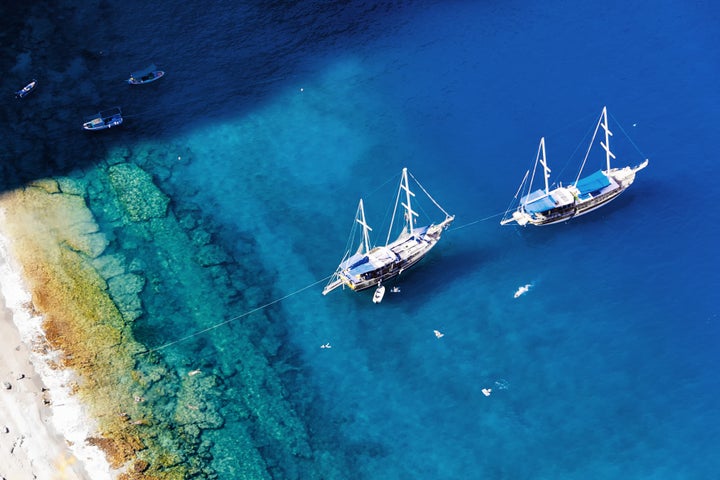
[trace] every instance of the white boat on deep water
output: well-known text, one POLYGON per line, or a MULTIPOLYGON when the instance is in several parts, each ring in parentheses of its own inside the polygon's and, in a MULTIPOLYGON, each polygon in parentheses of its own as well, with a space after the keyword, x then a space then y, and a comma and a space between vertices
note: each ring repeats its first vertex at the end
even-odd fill
POLYGON ((530 171, 526 172, 517 194, 523 193, 515 210, 508 216, 507 211, 501 222, 501 226, 513 223, 523 226, 528 224, 535 225, 547 225, 562 222, 600 208, 616 198, 634 182, 636 173, 648 165, 648 159, 633 167, 611 168, 611 160, 616 158, 611 150, 609 141, 612 134, 608 126, 607 108, 603 107, 601 115, 597 124, 588 149, 574 183, 567 186, 560 185, 550 190, 549 178, 551 171, 547 163, 545 151, 545 138, 541 139, 529 184, 524 188, 530 171), (600 128, 604 130, 604 141, 599 142, 605 152, 606 167, 582 178, 581 175, 600 128), (543 167, 544 189, 531 190, 538 163, 543 167))
POLYGON ((114 108, 99 112, 95 115, 88 117, 83 124, 83 129, 93 131, 107 129, 122 124, 123 120, 121 109, 118 107, 114 107, 114 108))
POLYGON ((150 83, 157 80, 161 78, 165 75, 165 72, 157 69, 157 68, 153 63, 144 69, 136 72, 131 73, 130 77, 127 81, 128 84, 134 85, 138 85, 150 83))
POLYGON ((15 92, 16 98, 20 99, 25 97, 26 96, 36 88, 37 84, 37 80, 34 79, 24 87, 21 89, 15 92))
POLYGON ((381 246, 370 247, 369 233, 372 229, 367 225, 362 199, 360 200, 349 245, 354 245, 353 239, 358 224, 362 226, 362 237, 359 246, 354 254, 348 251, 323 291, 323 295, 341 286, 346 286, 356 291, 367 289, 396 276, 422 259, 435 245, 440 239, 442 232, 454 221, 454 216, 447 213, 427 192, 404 167, 395 203, 393 214, 385 244, 381 246), (410 190, 408 174, 433 203, 445 216, 444 220, 421 227, 415 226, 418 213, 412 209, 411 199, 416 195, 410 190), (400 204, 402 208, 404 223, 402 230, 395 240, 390 241, 394 220, 400 204))

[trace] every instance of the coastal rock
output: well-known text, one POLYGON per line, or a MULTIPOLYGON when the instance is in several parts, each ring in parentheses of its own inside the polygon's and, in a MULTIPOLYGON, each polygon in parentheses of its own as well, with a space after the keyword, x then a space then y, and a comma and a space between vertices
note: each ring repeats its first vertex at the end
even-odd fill
POLYGON ((24 201, 29 204, 43 207, 36 210, 37 220, 56 232, 59 240, 71 249, 84 254, 91 258, 99 256, 105 249, 109 243, 104 233, 99 232, 99 228, 85 202, 84 198, 76 195, 56 194, 48 194, 46 190, 36 187, 29 187, 25 190, 24 201))
POLYGON ((108 173, 111 183, 119 202, 130 222, 140 222, 155 218, 160 218, 166 215, 170 199, 153 183, 150 175, 136 165, 128 163, 120 163, 109 168, 108 173))
POLYGON ((55 179, 47 178, 45 179, 40 179, 32 181, 29 185, 35 187, 40 188, 51 194, 57 193, 61 192, 58 183, 55 179))
POLYGON ((86 255, 91 258, 95 258, 101 255, 105 250, 109 244, 109 241, 104 233, 100 232, 84 234, 75 237, 71 237, 66 240, 66 243, 72 250, 84 253, 86 255))

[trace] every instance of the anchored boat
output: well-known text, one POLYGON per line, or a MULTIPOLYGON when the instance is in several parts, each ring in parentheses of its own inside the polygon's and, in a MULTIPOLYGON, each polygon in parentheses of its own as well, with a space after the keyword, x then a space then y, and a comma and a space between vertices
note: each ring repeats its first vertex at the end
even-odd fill
POLYGON ((154 64, 151 65, 142 70, 135 72, 131 73, 130 77, 127 81, 127 83, 133 85, 137 85, 149 83, 159 79, 165 75, 165 72, 161 70, 158 70, 154 64))
POLYGON ((15 92, 16 97, 19 98, 23 98, 36 88, 37 84, 37 80, 33 79, 32 81, 23 88, 15 92))
POLYGON ((347 286, 355 291, 367 289, 396 276, 422 259, 435 245, 440 239, 442 232, 454 221, 454 216, 447 213, 427 192, 404 167, 394 207, 393 214, 385 244, 381 246, 371 247, 369 233, 372 230, 365 220, 363 200, 360 200, 349 245, 356 245, 352 240, 355 236, 357 224, 362 227, 362 238, 356 251, 352 254, 348 251, 323 291, 323 296, 341 286, 347 286), (419 227, 415 225, 418 214, 412 207, 411 200, 415 195, 410 189, 409 176, 445 216, 443 221, 419 227), (394 241, 389 240, 393 230, 394 218, 400 204, 402 208, 404 224, 400 233, 394 241))
POLYGON ((114 107, 114 108, 99 112, 98 114, 88 117, 83 125, 83 129, 92 131, 97 130, 109 129, 114 126, 120 125, 123 121, 121 109, 118 107, 114 107))
POLYGON ((610 148, 610 138, 612 134, 608 126, 607 108, 604 106, 579 172, 574 182, 567 186, 560 185, 551 190, 549 180, 551 170, 547 164, 544 136, 540 141, 536 158, 528 186, 524 188, 530 171, 527 171, 515 196, 523 192, 517 207, 510 216, 506 213, 500 223, 504 225, 515 223, 522 226, 529 225, 547 225, 562 222, 600 208, 616 198, 633 183, 637 172, 645 168, 649 162, 648 158, 635 167, 612 168, 610 160, 616 158, 610 148), (588 176, 581 178, 582 172, 601 127, 604 132, 604 141, 599 142, 605 152, 606 168, 595 172, 588 176), (532 190, 532 186, 538 164, 542 165, 545 189, 532 190))

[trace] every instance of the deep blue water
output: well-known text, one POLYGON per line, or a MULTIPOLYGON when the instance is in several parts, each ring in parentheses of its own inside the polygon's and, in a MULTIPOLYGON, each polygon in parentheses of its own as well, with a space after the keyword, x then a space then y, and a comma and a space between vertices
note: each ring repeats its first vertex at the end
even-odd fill
MULTIPOLYGON (((717 370, 720 320, 715 302, 719 288, 717 187, 714 147, 720 114, 720 95, 715 80, 720 72, 720 9, 712 3, 654 2, 596 4, 456 1, 452 2, 248 4, 226 2, 192 7, 174 2, 103 4, 93 13, 75 9, 67 14, 88 28, 85 57, 49 43, 60 57, 51 69, 49 53, 29 52, 34 60, 11 71, 17 87, 43 69, 58 80, 79 77, 77 90, 60 99, 40 90, 23 105, 22 116, 32 101, 52 109, 64 103, 87 114, 120 103, 128 117, 122 129, 91 140, 79 133, 32 132, 47 141, 45 151, 64 159, 58 170, 95 161, 80 148, 145 143, 190 149, 193 161, 173 173, 172 188, 205 205, 230 249, 244 251, 234 232, 252 236, 257 248, 243 259, 266 270, 273 281, 257 285, 270 298, 283 297, 331 274, 341 257, 359 197, 364 195, 369 223, 380 225, 399 170, 405 165, 457 220, 434 251, 399 282, 403 291, 374 306, 370 293, 335 292, 323 298, 320 285, 283 300, 272 317, 286 328, 288 348, 297 352, 301 372, 289 386, 311 430, 332 454, 346 458, 347 478, 400 479, 714 478, 720 470, 720 380, 717 370), (504 211, 535 154, 539 137, 546 136, 551 167, 570 181, 580 160, 573 153, 604 105, 651 162, 628 191, 609 206, 566 224, 540 228, 499 227, 499 218, 479 221, 504 211), (147 86, 151 94, 125 88, 118 80, 152 60, 167 71, 167 78, 147 86), (528 294, 515 300, 512 292, 525 283, 534 284, 528 294)), ((638 164, 643 158, 615 127, 617 164, 638 164)), ((233 421, 214 434, 219 446, 231 444, 233 421)), ((152 320, 139 330, 154 343, 167 331, 153 331, 152 320)), ((13 162, 24 147, 11 147, 4 155, 13 162)), ((192 331, 197 325, 177 319, 180 328, 192 331)), ((242 353, 223 349, 227 361, 242 353)))

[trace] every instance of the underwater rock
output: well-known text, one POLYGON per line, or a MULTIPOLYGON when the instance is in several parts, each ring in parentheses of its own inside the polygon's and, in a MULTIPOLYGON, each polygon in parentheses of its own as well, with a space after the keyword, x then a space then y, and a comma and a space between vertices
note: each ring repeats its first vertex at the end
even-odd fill
POLYGON ((179 223, 181 227, 185 230, 191 230, 197 226, 197 221, 192 213, 189 212, 179 216, 179 223))
POLYGON ((26 188, 22 195, 23 201, 30 205, 37 206, 33 210, 37 222, 41 222, 48 226, 55 231, 59 241, 73 250, 84 254, 90 258, 94 258, 102 254, 109 242, 104 233, 99 232, 99 228, 85 202, 84 198, 76 195, 56 194, 49 194, 45 189, 34 186, 26 188))
POLYGON ((177 406, 175 412, 175 421, 179 424, 184 426, 189 425, 194 425, 201 429, 217 429, 223 427, 224 420, 212 398, 217 396, 215 392, 218 385, 216 377, 211 375, 196 375, 185 379, 177 400, 177 406))
POLYGON ((224 249, 217 245, 213 244, 209 244, 201 247, 196 256, 196 260, 201 266, 205 267, 224 264, 230 261, 230 259, 224 249))
POLYGON ((51 194, 57 193, 61 192, 57 181, 53 179, 47 178, 45 179, 40 179, 32 181, 27 185, 34 187, 40 188, 51 194))
POLYGON ((67 177, 57 177, 56 179, 61 192, 67 195, 73 195, 84 196, 86 193, 85 185, 81 181, 67 177))
POLYGON ((158 166, 153 169, 154 174, 158 179, 161 182, 167 181, 171 176, 172 174, 171 170, 169 168, 162 166, 158 166))
POLYGON ((123 317, 132 320, 136 319, 142 312, 142 304, 139 295, 145 284, 145 278, 141 276, 130 273, 126 273, 111 278, 108 282, 108 286, 110 294, 119 311, 123 314, 123 317))
POLYGON ((72 250, 83 253, 91 258, 95 258, 101 255, 109 244, 109 242, 105 234, 100 232, 85 234, 66 239, 66 243, 72 250))
POLYGON ((153 218, 160 218, 166 216, 170 199, 154 184, 150 175, 139 167, 129 163, 121 163, 108 168, 108 175, 119 202, 128 218, 132 222, 140 222, 149 220, 153 218))
POLYGON ((205 230, 201 228, 197 228, 192 231, 191 236, 191 240, 194 244, 198 246, 202 246, 211 243, 211 234, 205 230))
POLYGON ((106 280, 125 274, 125 257, 121 254, 112 254, 110 255, 104 255, 93 259, 92 264, 101 276, 106 280))
POLYGON ((107 156, 106 161, 109 166, 116 165, 120 163, 125 163, 131 156, 131 152, 127 147, 123 146, 119 146, 114 148, 107 156))
POLYGON ((130 263, 128 267, 128 271, 135 274, 141 275, 144 273, 145 269, 145 265, 143 261, 141 259, 135 258, 130 263))

